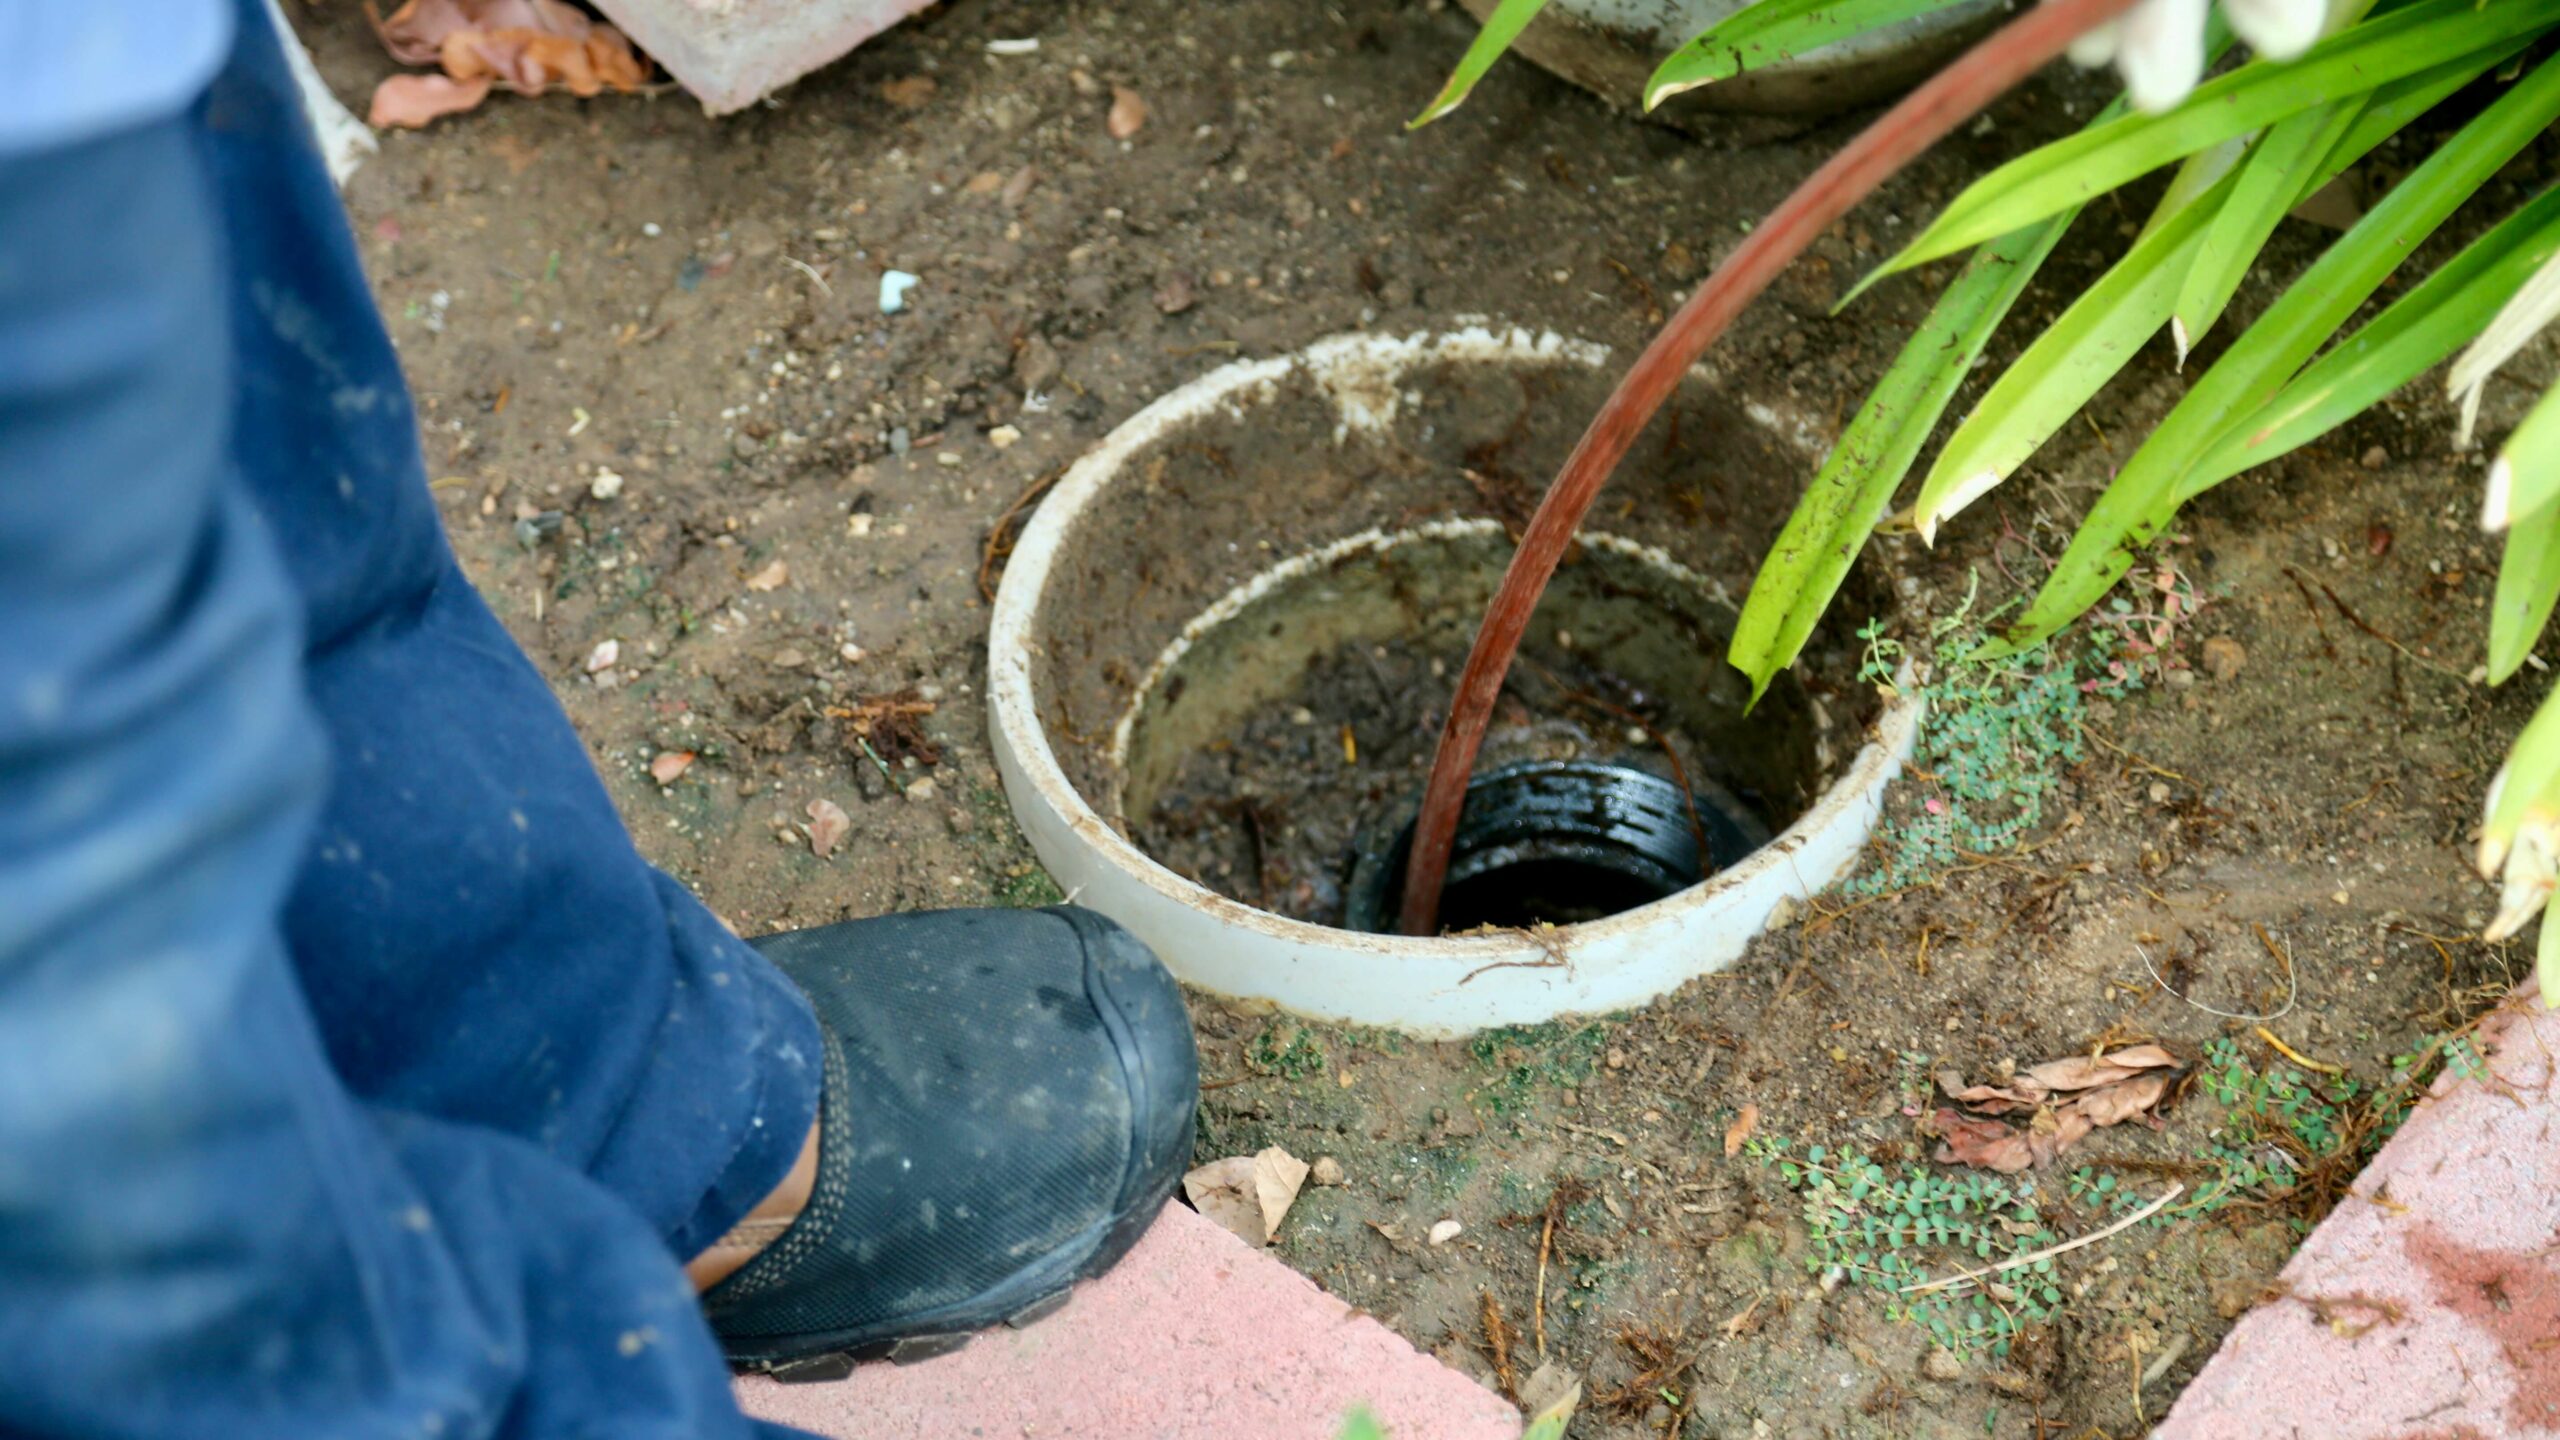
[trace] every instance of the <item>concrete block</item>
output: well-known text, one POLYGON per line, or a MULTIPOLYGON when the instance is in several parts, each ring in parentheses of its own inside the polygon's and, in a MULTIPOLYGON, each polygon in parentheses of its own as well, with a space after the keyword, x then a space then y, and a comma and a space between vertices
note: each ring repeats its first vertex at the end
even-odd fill
POLYGON ((715 115, 737 111, 779 87, 837 59, 892 24, 927 7, 936 0, 595 0, 595 5, 715 115))

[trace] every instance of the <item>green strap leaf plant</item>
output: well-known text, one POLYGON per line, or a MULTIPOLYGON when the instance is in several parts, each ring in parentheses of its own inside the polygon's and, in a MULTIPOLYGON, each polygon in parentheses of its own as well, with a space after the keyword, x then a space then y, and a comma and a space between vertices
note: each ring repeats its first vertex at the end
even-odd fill
POLYGON ((2556 599, 2560 599, 2560 508, 2546 507, 2543 512, 2518 520, 2508 532, 2491 604, 2487 670, 2491 684, 2501 683, 2519 669, 2550 616, 2556 599))
POLYGON ((2296 114, 2548 29, 2555 19, 2547 0, 2421 0, 2402 9, 2372 17, 2322 42, 2291 63, 2256 62, 2200 86, 2187 103, 2161 115, 2132 114, 2050 144, 2004 165, 1964 190, 1924 232, 1859 285, 1963 249, 2079 203, 2181 158, 2296 114))
POLYGON ((1937 525, 2007 477, 2124 366, 2168 319, 2181 282, 2237 177, 2227 176, 2204 195, 2170 216, 2077 298, 2000 377, 1944 445, 1913 503, 1914 521, 1924 540, 1933 540, 1937 525))
MULTIPOLYGON (((2004 480, 2099 390, 2174 313, 2174 300, 2203 257, 2203 246, 2258 168, 2245 156, 2199 195, 2164 197, 2149 226, 2124 258, 2085 293, 2003 375, 1942 450, 1914 505, 1915 521, 1926 540, 1943 520, 2004 480)), ((2398 128, 2358 122, 2340 126, 2341 139, 2308 150, 2325 156, 2315 169, 2295 168, 2263 228, 2250 240, 2252 260, 2272 232, 2272 219, 2332 179, 2398 128)), ((2395 83, 2357 113, 2406 123, 2497 62, 2497 52, 2479 54, 2395 83)))
POLYGON ((1419 128, 1455 110, 1530 22, 1544 9, 1549 0, 1501 0, 1463 56, 1438 95, 1406 125, 1409 130, 1419 128))
MULTIPOLYGON (((2462 407, 2457 442, 2467 447, 2475 429, 2480 401, 2491 376, 2560 315, 2560 262, 2546 260, 2484 326, 2447 373, 2447 392, 2462 407)), ((2483 510, 2483 527, 2495 530, 2550 503, 2560 489, 2560 455, 2553 454, 2554 438, 2560 438, 2560 411, 2546 394, 2514 431, 2490 467, 2483 510)))
POLYGON ((1979 249, 1912 336, 1846 428, 1762 564, 1742 608, 1727 659, 1752 680, 1754 705, 1775 675, 1793 662, 1829 605, 1920 450, 1991 335, 2075 217, 2075 210, 2040 222, 1979 249))
POLYGON ((2492 464, 2487 484, 2491 492, 2506 498, 2511 514, 2528 516, 2560 511, 2552 502, 2560 497, 2560 399, 2560 386, 2545 392, 2511 433, 2492 464))
POLYGON ((2560 252, 2560 187, 2554 187, 2519 209, 2302 372, 2265 406, 2233 426, 2196 466, 2181 491, 2187 498, 2257 465, 2276 459, 2328 433, 2454 352, 2494 314, 2534 271, 2560 252))
POLYGON ((2332 153, 2363 109, 2366 97, 2355 96, 2298 113, 2274 125, 2246 154, 2233 188, 2203 236, 2200 249, 2181 283, 2169 319, 2179 366, 2221 314, 2281 220, 2301 198, 2304 171, 2332 153))
POLYGON ((2560 113, 2560 64, 2546 64, 2533 71, 2442 145, 2314 263, 2181 399, 2102 493, 2026 612, 1993 648, 2003 654, 2039 642, 2094 604, 2130 568, 2134 551, 2156 537, 2191 493, 2180 484, 2202 456, 2275 393, 2443 220, 2560 113))

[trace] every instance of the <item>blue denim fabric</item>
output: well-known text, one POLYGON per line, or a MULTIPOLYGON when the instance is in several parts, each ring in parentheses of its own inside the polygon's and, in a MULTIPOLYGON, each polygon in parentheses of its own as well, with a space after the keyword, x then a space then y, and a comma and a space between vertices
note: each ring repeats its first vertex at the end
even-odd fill
POLYGON ((737 1437, 791 1433, 744 1421, 676 1259, 704 1246, 785 1174, 816 1111, 816 1027, 796 990, 636 854, 550 691, 456 571, 424 483, 411 406, 259 0, 239 0, 230 63, 186 112, 46 149, 0 147, 0 1436, 336 1440, 340 1437, 737 1437))

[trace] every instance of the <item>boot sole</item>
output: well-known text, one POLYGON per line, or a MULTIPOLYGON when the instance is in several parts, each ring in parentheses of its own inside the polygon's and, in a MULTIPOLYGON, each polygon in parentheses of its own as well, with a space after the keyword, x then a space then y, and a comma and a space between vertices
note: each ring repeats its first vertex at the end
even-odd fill
MULTIPOLYGON (((765 1374, 782 1384, 825 1383, 848 1378, 859 1365, 870 1363, 910 1364, 956 1353, 990 1326, 936 1332, 926 1319, 902 1334, 882 1335, 853 1331, 818 1337, 792 1337, 792 1358, 762 1358, 731 1353, 729 1363, 740 1372, 765 1374)), ((1005 1312, 993 1323, 1019 1330, 1046 1319, 1067 1307, 1077 1283, 1101 1275, 1125 1258, 1160 1210, 1143 1210, 1119 1218, 1096 1251, 1062 1282, 1042 1288, 1029 1271, 998 1287, 999 1292, 1022 1282, 1039 1293, 1005 1312)), ((990 1303, 982 1297, 952 1308, 983 1315, 990 1303)))

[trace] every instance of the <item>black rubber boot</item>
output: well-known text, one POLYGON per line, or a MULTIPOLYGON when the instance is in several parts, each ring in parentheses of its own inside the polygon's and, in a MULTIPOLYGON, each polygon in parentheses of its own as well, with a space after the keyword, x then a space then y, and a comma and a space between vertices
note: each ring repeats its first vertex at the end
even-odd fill
POLYGON ((1129 1250, 1169 1197, 1189 1158, 1199 1078, 1192 1031, 1176 984, 1141 942, 1092 911, 1059 909, 931 911, 778 934, 753 942, 810 996, 825 1042, 818 1178, 808 1208, 772 1245, 702 1298, 731 1362, 793 1380, 835 1379, 864 1359, 912 1360, 948 1351, 993 1323, 1025 1324, 1062 1304, 1073 1282, 1105 1270, 1129 1250))

